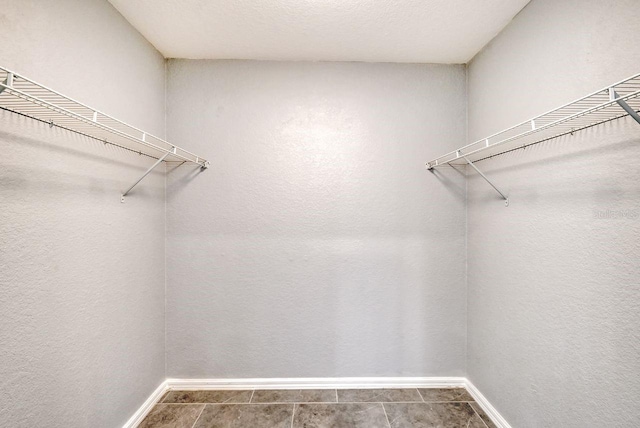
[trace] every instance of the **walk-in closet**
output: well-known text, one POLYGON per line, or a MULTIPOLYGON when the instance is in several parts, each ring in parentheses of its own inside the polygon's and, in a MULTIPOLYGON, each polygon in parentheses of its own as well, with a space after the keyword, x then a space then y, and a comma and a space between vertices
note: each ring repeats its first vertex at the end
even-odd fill
POLYGON ((0 428, 638 428, 640 387, 640 1, 636 0, 0 0, 0 428))

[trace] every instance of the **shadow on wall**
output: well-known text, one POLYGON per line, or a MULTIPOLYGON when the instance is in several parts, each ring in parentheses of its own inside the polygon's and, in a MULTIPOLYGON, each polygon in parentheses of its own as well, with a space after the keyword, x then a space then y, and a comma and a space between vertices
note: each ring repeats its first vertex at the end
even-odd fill
POLYGON ((435 168, 427 171, 438 179, 446 189, 447 189, 458 199, 463 201, 466 197, 466 186, 457 184, 458 183, 464 183, 464 181, 456 180, 449 178, 449 175, 453 176, 456 175, 465 176, 465 173, 461 171, 454 167, 447 167, 439 169, 435 168))
MULTIPOLYGON (((567 135, 489 158, 479 164, 480 169, 488 172, 490 179, 495 179, 496 184, 508 194, 511 192, 510 186, 519 193, 519 200, 526 200, 528 204, 535 203, 542 195, 542 188, 546 199, 564 203, 569 199, 577 200, 582 199, 600 202, 613 199, 624 193, 627 197, 640 199, 640 188, 621 188, 616 178, 610 175, 611 170, 629 167, 629 160, 637 157, 637 152, 640 142, 637 136, 632 136, 638 125, 633 122, 620 122, 610 124, 605 128, 579 131, 573 136, 567 135), (614 135, 620 136, 622 132, 629 134, 612 142, 606 141, 614 135), (532 175, 536 177, 535 182, 526 178, 532 175), (591 182, 591 186, 583 186, 585 180, 591 182), (541 187, 541 182, 546 182, 547 186, 541 187), (567 175, 566 170, 575 172, 567 175)), ((469 194, 469 199, 486 202, 494 199, 487 188, 487 192, 469 194)), ((470 174, 469 179, 481 179, 475 174, 470 174)))
MULTIPOLYGON (((198 166, 194 167, 190 164, 183 162, 178 163, 172 162, 168 162, 166 171, 167 175, 175 176, 176 175, 181 174, 181 176, 172 180, 167 180, 167 200, 171 199, 171 196, 185 188, 195 179, 202 173, 207 170, 198 166)), ((211 167, 207 168, 211 170, 211 167)))
MULTIPOLYGON (((620 152, 632 150, 639 146, 640 142, 638 137, 630 137, 624 140, 600 146, 569 153, 561 154, 557 154, 557 147, 569 143, 560 139, 573 137, 566 136, 554 141, 547 141, 538 145, 524 148, 516 149, 518 151, 507 152, 499 156, 505 158, 508 156, 519 156, 522 162, 510 162, 506 166, 491 167, 490 170, 494 173, 517 171, 527 168, 533 168, 538 167, 543 164, 560 166, 563 164, 575 159, 597 159, 599 155, 605 154, 609 152, 620 152), (537 149, 543 150, 549 154, 544 157, 539 157, 535 159, 526 160, 526 157, 533 154, 532 151, 537 149)), ((593 137, 585 137, 585 142, 593 137)), ((499 159, 498 155, 492 159, 499 159)))
MULTIPOLYGON (((106 145, 101 141, 58 128, 50 128, 48 124, 38 123, 29 118, 22 117, 7 113, 7 129, 0 130, 0 146, 6 147, 5 163, 0 174, 0 186, 5 190, 37 192, 49 194, 64 194, 67 190, 82 191, 89 186, 93 194, 103 194, 115 191, 119 192, 126 182, 132 181, 149 167, 154 158, 139 155, 113 145, 106 145), (33 164, 40 164, 39 169, 46 174, 34 174, 33 164), (27 163, 16 161, 20 159, 26 159, 27 163), (114 172, 114 167, 119 167, 118 172, 114 172), (29 136, 25 136, 25 129, 29 136)), ((138 194, 144 198, 150 195, 148 191, 142 191, 138 194)), ((158 170, 153 174, 162 174, 158 170)), ((5 118, 0 112, 0 118, 5 118)))
POLYGON ((33 148, 40 148, 59 154, 68 154, 83 160, 98 161, 107 165, 124 165, 140 171, 145 171, 147 167, 138 165, 128 161, 110 158, 103 154, 92 153, 88 150, 103 149, 109 154, 124 154, 132 157, 136 155, 152 160, 155 158, 145 155, 140 155, 136 152, 110 144, 105 143, 92 137, 82 135, 56 126, 52 128, 47 124, 37 122, 30 118, 17 116, 8 112, 1 112, 0 117, 16 129, 15 133, 10 131, 0 130, 0 140, 13 144, 17 143, 27 145, 33 148), (31 137, 24 136, 27 129, 33 133, 31 137), (55 139, 60 139, 58 143, 46 142, 55 139), (73 148, 66 146, 72 144, 78 148, 73 148))

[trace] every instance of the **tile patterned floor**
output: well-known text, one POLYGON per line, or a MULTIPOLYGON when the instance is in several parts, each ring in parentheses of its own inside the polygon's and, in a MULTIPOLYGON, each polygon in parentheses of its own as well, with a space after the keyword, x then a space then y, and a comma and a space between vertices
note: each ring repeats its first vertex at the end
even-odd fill
POLYGON ((497 428, 464 388, 423 389, 411 389, 294 390, 195 391, 169 391, 140 424, 140 428, 328 428, 497 428))

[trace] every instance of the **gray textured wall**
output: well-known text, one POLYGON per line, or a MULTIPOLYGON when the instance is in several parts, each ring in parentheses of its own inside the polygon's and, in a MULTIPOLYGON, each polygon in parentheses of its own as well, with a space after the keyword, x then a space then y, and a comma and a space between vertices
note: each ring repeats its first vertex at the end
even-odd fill
MULTIPOLYGON (((640 427, 637 405, 640 394, 640 212, 640 125, 627 118, 478 164, 510 196, 511 206, 506 209, 486 183, 472 173, 468 185, 468 369, 469 377, 514 427, 640 427), (629 213, 630 217, 611 218, 611 211, 629 213)), ((603 2, 595 0, 533 0, 489 46, 471 62, 469 73, 469 138, 477 139, 640 72, 640 10, 637 0, 603 2)))
MULTIPOLYGON (((152 174, 131 195, 126 204, 120 204, 119 195, 152 161, 55 128, 0 110, 0 347, 0 427, 120 427, 164 379, 164 174, 152 174)), ((164 60, 105 0, 1 1, 0 9, 0 64, 126 121, 160 135, 164 134, 164 60)))
POLYGON ((298 63, 178 60, 169 62, 167 130, 170 140, 190 142, 188 146, 213 158, 212 168, 194 179, 194 169, 182 167, 169 173, 167 191, 167 248, 168 270, 167 311, 167 376, 202 378, 422 375, 464 375, 466 331, 464 180, 452 171, 438 179, 424 170, 425 159, 458 146, 466 138, 465 75, 464 66, 447 66, 341 63, 298 63))

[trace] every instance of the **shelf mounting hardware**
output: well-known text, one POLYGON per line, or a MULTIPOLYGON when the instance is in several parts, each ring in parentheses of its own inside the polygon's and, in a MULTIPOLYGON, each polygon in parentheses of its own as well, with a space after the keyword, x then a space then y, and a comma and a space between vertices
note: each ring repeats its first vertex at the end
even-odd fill
POLYGON ((509 207, 509 201, 508 197, 504 195, 504 193, 499 190, 477 167, 476 165, 463 155, 460 155, 476 172, 501 196, 505 201, 505 206, 509 207))
POLYGON ((4 91, 6 87, 10 88, 13 87, 13 77, 14 77, 13 73, 9 72, 8 74, 7 72, 7 76, 5 79, 2 83, 2 86, 0 86, 0 94, 4 91))
POLYGON ((125 203, 125 196, 141 181, 150 173, 161 163, 165 160, 165 158, 171 154, 175 154, 176 148, 173 146, 172 150, 167 152, 154 163, 141 177, 130 186, 127 190, 122 193, 121 198, 121 203, 125 203))
POLYGON ((609 88, 610 101, 616 101, 620 107, 624 109, 630 116, 640 124, 640 116, 623 98, 622 100, 613 87, 609 88))

